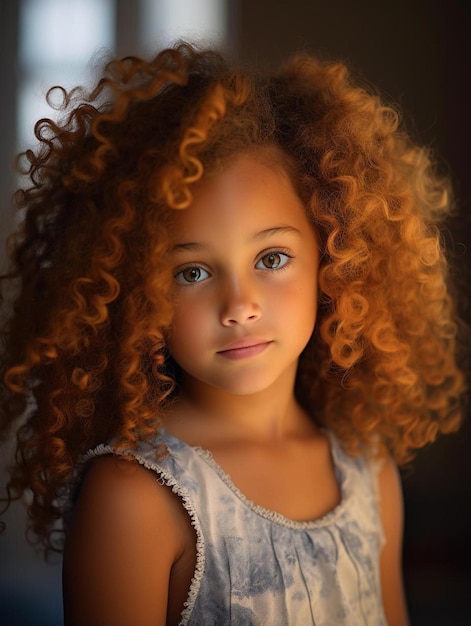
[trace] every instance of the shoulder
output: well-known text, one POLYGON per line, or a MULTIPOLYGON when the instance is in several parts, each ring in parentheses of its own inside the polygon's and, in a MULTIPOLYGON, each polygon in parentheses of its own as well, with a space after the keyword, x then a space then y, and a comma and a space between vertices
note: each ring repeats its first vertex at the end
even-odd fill
POLYGON ((185 551, 191 538, 188 520, 178 497, 159 483, 155 474, 134 462, 107 455, 93 460, 82 484, 67 535, 64 556, 64 604, 67 624, 84 623, 115 623, 164 624, 166 619, 168 587, 171 568, 185 551))
POLYGON ((406 626, 408 622, 402 575, 403 504, 401 478, 397 467, 393 460, 388 456, 384 460, 378 474, 378 487, 381 521, 385 540, 381 555, 380 566, 382 591, 385 611, 390 626, 406 626))
POLYGON ((380 463, 377 478, 379 502, 383 526, 385 533, 391 526, 402 531, 403 519, 403 504, 401 478, 397 467, 393 460, 390 456, 386 456, 380 463))
POLYGON ((110 454, 92 459, 80 489, 71 526, 72 531, 79 521, 92 521, 98 523, 101 519, 113 521, 113 528, 120 528, 121 519, 138 524, 152 523, 153 527, 165 526, 165 522, 174 517, 181 508, 179 501, 169 489, 161 485, 156 474, 133 460, 126 460, 110 454))

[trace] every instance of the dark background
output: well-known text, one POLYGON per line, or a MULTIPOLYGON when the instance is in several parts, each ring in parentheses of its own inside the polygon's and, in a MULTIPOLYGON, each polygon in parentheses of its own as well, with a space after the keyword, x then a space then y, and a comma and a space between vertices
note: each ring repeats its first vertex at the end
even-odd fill
MULTIPOLYGON (((379 87, 386 97, 403 108, 405 121, 415 140, 432 146, 444 172, 449 172, 454 181, 458 210, 448 225, 447 239, 462 316, 470 323, 469 272, 471 256, 471 181, 469 149, 471 144, 469 91, 470 73, 471 2, 464 0, 398 0, 394 2, 355 0, 229 0, 228 48, 239 61, 263 68, 274 67, 289 54, 298 50, 317 52, 326 57, 345 60, 366 80, 379 87)), ((415 462, 403 472, 405 508, 404 573, 412 626, 458 626, 471 624, 470 592, 471 587, 471 423, 467 416, 460 432, 444 438, 419 454, 415 462)), ((59 565, 49 571, 20 543, 22 532, 15 522, 12 534, 0 538, 0 571, 8 553, 24 560, 23 592, 10 588, 0 589, 0 624, 9 604, 15 604, 17 618, 7 618, 10 625, 43 624, 60 624, 59 565)), ((11 120, 4 120, 10 80, 14 81, 14 68, 0 60, 2 94, 0 124, 1 135, 0 152, 3 182, 9 158, 4 143, 11 134, 11 120)), ((119 54, 133 53, 133 17, 131 12, 118 49, 119 54)), ((15 46, 15 34, 7 29, 4 22, 1 26, 2 60, 7 47, 10 55, 15 46)), ((9 226, 9 212, 2 204, 0 227, 5 232, 9 226)), ((15 1, 1 0, 2 19, 14 9, 15 1)), ((133 3, 118 0, 122 17, 133 3)), ((4 199, 7 182, 0 192, 4 199)))

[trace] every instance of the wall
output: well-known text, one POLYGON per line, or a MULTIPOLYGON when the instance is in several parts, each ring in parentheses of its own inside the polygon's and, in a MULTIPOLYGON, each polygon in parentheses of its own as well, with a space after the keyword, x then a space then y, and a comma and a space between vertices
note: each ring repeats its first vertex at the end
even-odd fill
MULTIPOLYGON (((275 65, 288 54, 299 49, 317 51, 326 56, 350 60, 354 69, 404 107, 408 126, 419 140, 431 144, 442 157, 443 167, 453 173, 461 212, 450 223, 450 236, 460 268, 470 267, 471 235, 469 216, 471 212, 471 178, 468 174, 469 165, 470 119, 466 90, 469 72, 469 33, 471 21, 469 4, 458 0, 397 0, 393 2, 365 0, 288 0, 233 0, 231 15, 232 48, 242 63, 258 64, 261 68, 275 65)), ((456 626, 471 622, 469 604, 471 546, 470 542, 471 516, 471 426, 468 418, 460 434, 446 438, 420 454, 416 462, 403 476, 406 517, 404 553, 405 576, 413 626, 456 626)), ((5 563, 16 561, 14 582, 26 591, 19 597, 14 597, 14 586, 0 588, 0 615, 6 616, 7 602, 20 606, 29 616, 34 610, 37 624, 60 624, 60 564, 50 568, 34 557, 24 542, 20 509, 15 507, 7 520, 10 524, 9 545, 0 545, 0 574, 12 579, 13 569, 5 570, 5 563)), ((4 148, 12 143, 11 115, 15 105, 13 87, 15 80, 15 64, 2 63, 0 67, 2 90, 1 106, 0 197, 2 202, 0 228, 2 236, 9 230, 10 216, 5 204, 11 187, 10 152, 4 148)), ((16 9, 16 1, 1 0, 2 53, 14 59, 15 33, 5 28, 16 9)), ((128 13, 127 24, 134 18, 126 0, 118 0, 128 13)), ((123 28, 120 48, 129 53, 123 28)), ((28 617, 18 617, 14 624, 29 624, 28 617)), ((466 277, 462 289, 463 299, 468 298, 466 277)), ((469 308, 463 303, 464 315, 470 320, 469 308)))

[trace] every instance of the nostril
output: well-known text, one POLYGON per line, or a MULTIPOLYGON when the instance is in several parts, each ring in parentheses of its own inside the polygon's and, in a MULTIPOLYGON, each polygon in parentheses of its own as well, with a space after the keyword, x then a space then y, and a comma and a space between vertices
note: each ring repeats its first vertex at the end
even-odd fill
POLYGON ((261 309, 258 303, 247 296, 243 297, 239 294, 237 298, 234 297, 225 302, 220 312, 220 319, 222 324, 230 326, 235 325, 243 325, 249 323, 255 323, 261 316, 261 309))

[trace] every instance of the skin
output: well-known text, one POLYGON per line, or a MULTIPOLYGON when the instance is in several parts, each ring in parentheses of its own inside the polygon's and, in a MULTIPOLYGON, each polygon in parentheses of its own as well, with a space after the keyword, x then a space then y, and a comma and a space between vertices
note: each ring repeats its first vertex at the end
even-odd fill
POLYGON ((189 210, 178 212, 173 234, 173 259, 176 291, 175 296, 174 331, 168 342, 171 353, 185 373, 184 391, 192 402, 204 403, 205 413, 221 398, 223 403, 238 404, 248 398, 271 395, 281 382, 291 405, 294 401, 292 390, 299 355, 307 343, 314 329, 317 305, 318 248, 315 234, 302 204, 283 170, 274 170, 247 157, 240 158, 222 173, 199 184, 189 210), (256 348, 236 349, 240 345, 254 345, 256 348))
MULTIPOLYGON (((294 387, 298 357, 312 334, 316 319, 318 256, 317 236, 283 168, 249 154, 240 156, 224 170, 198 184, 191 207, 178 214, 172 234, 175 284, 174 330, 168 342, 172 355, 184 371, 181 394, 164 421, 168 432, 188 443, 209 449, 218 463, 251 501, 294 520, 311 520, 323 516, 339 503, 340 496, 327 440, 295 400, 294 387)), ((106 456, 93 462, 80 493, 64 556, 64 597, 66 624, 159 626, 178 623, 195 567, 195 535, 178 497, 141 467, 106 456)), ((381 510, 386 542, 381 558, 381 578, 385 608, 390 626, 405 626, 407 621, 401 576, 402 504, 400 482, 394 464, 387 458, 379 475, 381 510)))

